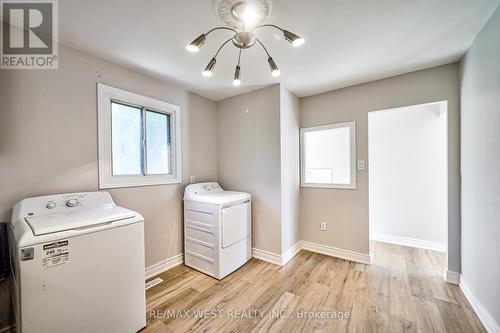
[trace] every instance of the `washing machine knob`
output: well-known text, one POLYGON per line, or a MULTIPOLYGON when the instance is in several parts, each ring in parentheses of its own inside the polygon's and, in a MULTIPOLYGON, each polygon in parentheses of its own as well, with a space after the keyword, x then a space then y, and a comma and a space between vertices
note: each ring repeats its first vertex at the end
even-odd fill
POLYGON ((54 202, 48 202, 46 206, 47 209, 52 209, 56 208, 57 204, 54 202))
POLYGON ((78 200, 76 199, 70 199, 66 201, 66 206, 69 207, 74 207, 78 205, 78 200))

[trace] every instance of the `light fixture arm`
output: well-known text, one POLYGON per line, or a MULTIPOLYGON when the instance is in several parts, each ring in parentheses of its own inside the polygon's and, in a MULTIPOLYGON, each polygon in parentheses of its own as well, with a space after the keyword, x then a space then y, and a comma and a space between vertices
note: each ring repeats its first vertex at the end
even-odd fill
POLYGON ((205 37, 206 36, 212 32, 216 30, 229 30, 235 33, 238 33, 238 31, 232 28, 228 27, 220 26, 222 27, 217 27, 212 29, 205 33, 205 37))
POLYGON ((242 50, 240 47, 238 57, 238 63, 235 69, 233 84, 233 85, 238 86, 241 84, 241 70, 240 66, 241 54, 242 50))
POLYGON ((261 41, 257 38, 256 37, 257 42, 261 45, 264 50, 265 51, 268 58, 268 62, 273 76, 276 77, 280 75, 280 72, 278 67, 273 59, 269 53, 267 49, 261 41))
POLYGON ((218 49, 214 56, 215 59, 219 53, 224 46, 233 39, 232 36, 231 38, 225 41, 218 49))
POLYGON ((304 38, 303 38, 298 35, 297 35, 290 31, 283 29, 280 27, 276 25, 272 24, 266 24, 255 27, 251 32, 255 31, 257 29, 264 27, 272 27, 282 32, 285 39, 292 44, 292 46, 296 47, 301 45, 305 42, 304 38))
POLYGON ((240 62, 242 50, 240 47, 239 51, 238 60, 238 67, 240 64, 240 62))
POLYGON ((263 49, 266 53, 269 59, 270 56, 271 57, 267 49, 261 41, 257 38, 256 37, 257 42, 261 45, 263 49))
POLYGON ((258 29, 265 27, 272 27, 277 29, 281 31, 281 32, 285 32, 283 31, 285 30, 276 25, 272 24, 263 24, 265 25, 261 25, 256 27, 251 30, 251 32, 252 32, 258 29))

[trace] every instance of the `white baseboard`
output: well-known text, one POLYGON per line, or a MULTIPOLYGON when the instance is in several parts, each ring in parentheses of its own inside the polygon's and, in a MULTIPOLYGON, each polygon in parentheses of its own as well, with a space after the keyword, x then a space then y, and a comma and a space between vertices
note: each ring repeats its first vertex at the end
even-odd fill
POLYGON ((252 257, 261 260, 274 264, 282 266, 282 256, 278 254, 271 252, 255 248, 252 248, 252 257))
POLYGON ((184 260, 184 256, 183 253, 182 253, 167 259, 163 261, 150 266, 146 268, 146 272, 145 275, 146 279, 148 279, 152 277, 168 270, 176 266, 183 264, 184 260))
POLYGON ((349 250, 337 248, 321 244, 305 241, 301 241, 301 247, 302 249, 322 254, 343 259, 355 262, 366 264, 370 264, 371 260, 370 255, 349 250))
POLYGON ((333 247, 316 243, 304 241, 299 241, 282 255, 267 251, 255 248, 252 249, 252 257, 277 265, 283 266, 295 256, 302 249, 338 258, 360 263, 367 264, 371 263, 370 255, 333 247))
POLYGON ((459 285, 460 281, 460 272, 450 271, 445 268, 444 275, 444 277, 445 281, 452 284, 459 285))
POLYGON ((295 256, 301 249, 300 242, 298 242, 287 251, 281 255, 271 252, 255 248, 252 248, 252 257, 264 261, 271 263, 276 265, 283 266, 295 256))
POLYGON ((460 275, 460 281, 459 285, 464 294, 474 310, 482 323, 485 327, 488 333, 500 333, 500 326, 486 309, 479 301, 475 296, 470 288, 467 284, 462 275, 460 275))
POLYGON ((373 233, 375 234, 370 234, 370 239, 376 241, 394 244, 399 245, 412 247, 425 249, 442 252, 446 252, 447 248, 446 243, 441 243, 413 238, 397 236, 393 235, 373 233))
POLYGON ((301 241, 299 241, 284 253, 283 254, 281 259, 282 263, 282 265, 284 265, 294 257, 295 257, 302 247, 301 246, 301 241))
MULTIPOLYGON (((271 252, 255 248, 252 248, 252 257, 274 264, 281 266, 283 266, 293 258, 302 249, 335 257, 365 264, 370 264, 370 255, 352 251, 315 243, 304 241, 299 241, 293 246, 281 255, 271 252)), ((147 266, 145 275, 147 279, 164 272, 176 266, 183 264, 184 260, 183 252, 180 254, 148 267, 147 266)))

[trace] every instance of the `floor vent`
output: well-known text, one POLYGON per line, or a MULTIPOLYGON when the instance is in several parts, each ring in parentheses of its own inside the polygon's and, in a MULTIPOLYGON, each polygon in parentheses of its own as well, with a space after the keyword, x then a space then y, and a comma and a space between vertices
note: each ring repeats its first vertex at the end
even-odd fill
POLYGON ((145 290, 147 290, 163 282, 164 281, 160 278, 156 278, 150 281, 145 284, 145 290))

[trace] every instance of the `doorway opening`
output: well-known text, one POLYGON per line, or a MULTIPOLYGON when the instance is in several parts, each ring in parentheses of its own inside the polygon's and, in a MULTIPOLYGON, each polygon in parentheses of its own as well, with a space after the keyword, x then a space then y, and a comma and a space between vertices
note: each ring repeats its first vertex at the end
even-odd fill
MULTIPOLYGON (((369 138, 369 218, 370 240, 447 253, 448 218, 448 148, 447 101, 442 101, 371 112, 368 116, 369 138)), ((443 262, 445 267, 446 255, 437 255, 443 262)))

